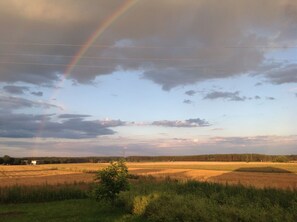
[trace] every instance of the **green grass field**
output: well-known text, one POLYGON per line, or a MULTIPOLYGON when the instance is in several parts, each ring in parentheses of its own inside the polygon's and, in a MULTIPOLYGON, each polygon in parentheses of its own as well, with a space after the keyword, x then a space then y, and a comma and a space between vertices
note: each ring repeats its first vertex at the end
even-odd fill
POLYGON ((4 205, 0 205, 0 221, 7 222, 76 222, 96 222, 100 221, 105 222, 114 222, 129 221, 133 222, 142 221, 146 221, 142 218, 141 220, 119 208, 111 208, 110 206, 104 205, 93 200, 85 199, 80 200, 69 200, 41 203, 13 204, 4 205))
POLYGON ((256 221, 265 222, 297 222, 297 190, 258 189, 250 187, 224 185, 193 181, 184 182, 170 179, 161 180, 150 177, 142 177, 133 180, 129 191, 121 192, 113 207, 107 203, 97 202, 88 198, 88 195, 81 196, 81 191, 74 189, 70 192, 61 185, 60 189, 55 189, 51 185, 52 195, 49 195, 49 187, 32 188, 28 187, 23 189, 15 188, 3 188, 2 194, 6 194, 6 202, 0 205, 0 221, 15 222, 39 221, 43 222, 88 221, 135 221, 168 222, 225 221, 230 221, 252 222, 256 221), (12 189, 12 195, 8 197, 4 189, 12 189), (39 189, 37 198, 32 198, 32 194, 36 194, 36 189, 39 189), (20 196, 17 200, 13 197, 20 196), (77 195, 82 199, 77 199, 77 195))

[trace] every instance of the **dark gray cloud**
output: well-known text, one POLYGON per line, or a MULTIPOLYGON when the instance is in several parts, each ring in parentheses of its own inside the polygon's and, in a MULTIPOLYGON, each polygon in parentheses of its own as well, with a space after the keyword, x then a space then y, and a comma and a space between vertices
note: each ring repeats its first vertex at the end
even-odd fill
POLYGON ((120 121, 108 121, 110 122, 95 120, 90 121, 80 118, 68 118, 61 122, 57 122, 52 119, 53 115, 37 115, 21 114, 17 114, 6 112, 0 112, 0 137, 9 138, 31 138, 35 137, 48 138, 63 138, 72 139, 95 138, 98 136, 105 135, 111 135, 116 132, 108 128, 113 127, 119 126, 123 123, 120 121))
POLYGON ((183 121, 176 120, 176 121, 165 120, 157 121, 152 122, 152 125, 167 127, 203 127, 210 126, 210 125, 206 120, 198 118, 194 119, 190 119, 183 121))
POLYGON ((21 95, 25 93, 25 92, 29 90, 29 88, 24 86, 23 86, 7 85, 3 87, 3 90, 11 94, 21 95))
POLYGON ((81 118, 92 117, 90 115, 80 114, 62 114, 58 116, 58 118, 65 119, 66 117, 66 119, 81 118))
MULTIPOLYGON (((202 0, 192 1, 166 0, 160 1, 152 0, 150 1, 140 1, 122 17, 111 25, 94 44, 114 45, 118 47, 94 47, 89 49, 68 78, 72 79, 80 83, 90 83, 98 76, 112 73, 120 67, 124 70, 143 70, 143 78, 148 79, 162 86, 164 90, 169 90, 174 87, 211 79, 224 78, 252 72, 265 75, 269 81, 278 84, 292 82, 296 82, 293 68, 283 64, 284 68, 280 71, 285 75, 275 74, 266 67, 267 74, 263 74, 262 70, 266 54, 270 52, 269 46, 285 46, 288 42, 295 46, 297 37, 297 4, 295 0, 278 1, 264 0, 260 1, 254 0, 226 0, 223 4, 219 4, 215 1, 202 0)), ((102 1, 94 0, 78 1, 62 0, 53 2, 49 0, 40 1, 34 0, 28 1, 22 0, 18 1, 2 0, 0 4, 0 25, 1 29, 0 44, 1 55, 0 82, 24 82, 47 86, 54 85, 59 81, 67 66, 78 51, 80 47, 74 45, 83 45, 105 19, 117 10, 121 3, 116 0, 102 1), (8 42, 18 42, 24 44, 3 44, 8 42), (26 43, 41 43, 34 45, 26 45, 26 43)))
POLYGON ((189 90, 185 92, 186 95, 191 96, 195 95, 196 93, 197 92, 193 90, 189 90))
POLYGON ((248 98, 247 97, 239 95, 239 91, 233 92, 227 92, 217 91, 213 91, 204 96, 204 99, 214 100, 215 99, 225 99, 229 101, 244 101, 248 98))
POLYGON ((290 64, 290 65, 275 69, 266 73, 265 75, 268 79, 271 82, 275 84, 295 83, 297 83, 297 64, 290 64))
POLYGON ((56 105, 41 101, 33 101, 31 100, 18 97, 10 96, 0 95, 0 109, 5 110, 13 110, 25 108, 41 107, 44 108, 54 108, 63 109, 63 108, 57 105, 56 105))
POLYGON ((186 99, 182 102, 186 104, 192 104, 194 102, 192 100, 186 99))
POLYGON ((257 100, 261 99, 261 97, 256 95, 255 97, 254 95, 254 99, 257 100))
MULTIPOLYGON (((116 127, 121 126, 128 125, 128 122, 126 122, 119 120, 112 120, 106 119, 108 120, 97 120, 102 126, 107 127, 116 127)), ((58 118, 63 119, 81 119, 89 117, 91 117, 91 115, 81 114, 62 114, 58 116, 58 118)))
POLYGON ((37 92, 31 92, 31 94, 36 96, 41 97, 43 96, 43 92, 39 91, 37 92))

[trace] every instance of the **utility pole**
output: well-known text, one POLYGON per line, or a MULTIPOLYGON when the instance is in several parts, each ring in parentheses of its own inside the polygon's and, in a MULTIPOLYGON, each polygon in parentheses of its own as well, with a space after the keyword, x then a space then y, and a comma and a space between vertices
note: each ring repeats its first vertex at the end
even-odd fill
POLYGON ((123 148, 123 156, 124 160, 126 157, 126 153, 127 147, 125 145, 123 148))

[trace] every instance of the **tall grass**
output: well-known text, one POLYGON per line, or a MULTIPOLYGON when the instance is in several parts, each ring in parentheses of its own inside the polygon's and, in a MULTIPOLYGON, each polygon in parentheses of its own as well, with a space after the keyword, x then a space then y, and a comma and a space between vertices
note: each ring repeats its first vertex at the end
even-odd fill
POLYGON ((118 203, 131 213, 156 222, 177 221, 258 221, 297 221, 297 192, 292 190, 258 189, 250 187, 234 186, 206 183, 194 181, 181 182, 174 180, 157 181, 151 178, 146 178, 133 185, 130 191, 121 193, 118 203))
POLYGON ((47 184, 40 186, 21 186, 17 185, 8 187, 0 187, 0 204, 7 203, 20 203, 43 202, 63 200, 70 199, 78 199, 87 198, 87 192, 90 185, 83 183, 76 183, 72 184, 68 184, 48 185, 47 184))
MULTIPOLYGON (((119 209, 131 214, 131 218, 135 218, 139 221, 166 222, 172 222, 223 221, 229 221, 252 222, 257 221, 264 222, 268 221, 297 222, 297 190, 257 189, 252 187, 234 186, 193 181, 179 181, 168 178, 164 180, 157 179, 150 177, 146 177, 134 178, 129 191, 121 192, 116 203, 119 209)), ((50 201, 87 198, 90 184, 71 184, 49 185, 29 187, 25 186, 19 186, 0 188, 0 204, 7 203, 50 202, 50 201)))

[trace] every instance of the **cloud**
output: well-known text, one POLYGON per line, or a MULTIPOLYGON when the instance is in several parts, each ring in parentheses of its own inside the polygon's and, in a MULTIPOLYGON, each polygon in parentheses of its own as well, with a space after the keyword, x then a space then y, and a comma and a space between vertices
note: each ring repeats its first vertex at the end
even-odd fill
POLYGON ((31 92, 31 94, 36 96, 41 97, 43 96, 43 92, 39 91, 37 92, 31 92))
POLYGON ((266 97, 267 100, 275 100, 275 98, 273 97, 266 97))
POLYGON ((225 129, 223 128, 214 128, 210 130, 214 131, 221 131, 225 129))
POLYGON ((99 120, 100 124, 106 127, 115 127, 122 126, 130 124, 129 123, 119 120, 100 120, 100 122, 99 120))
POLYGON ((239 96, 239 91, 233 92, 227 92, 217 91, 213 91, 204 96, 204 99, 214 100, 217 99, 227 99, 229 101, 244 101, 248 98, 244 96, 239 96))
POLYGON ((58 118, 65 119, 66 117, 66 119, 81 118, 92 117, 90 115, 80 114, 62 114, 58 116, 58 118))
MULTIPOLYGON (((151 0, 153 1, 138 1, 137 5, 124 14, 120 20, 116 20, 100 37, 94 44, 109 45, 113 47, 91 47, 80 60, 68 78, 80 83, 90 83, 98 76, 110 74, 119 69, 126 70, 140 70, 144 78, 162 86, 163 90, 169 90, 177 86, 192 84, 205 80, 232 77, 246 73, 255 73, 267 76, 271 82, 278 84, 297 81, 293 74, 295 68, 280 63, 278 72, 285 75, 274 74, 271 68, 266 68, 267 74, 263 74, 262 70, 271 46, 278 51, 284 50, 280 46, 285 46, 289 41, 293 46, 297 41, 297 35, 295 31, 297 27, 297 4, 294 0, 278 1, 242 1, 228 0, 221 5, 214 1, 201 0, 193 1, 151 0)), ((78 1, 74 3, 68 0, 56 1, 45 0, 19 1, 2 0, 0 4, 0 23, 1 31, 0 42, 9 44, 1 44, 0 49, 3 56, 0 61, 0 81, 12 83, 17 82, 23 82, 41 85, 54 86, 60 80, 67 67, 80 48, 107 18, 115 12, 121 5, 118 0, 102 1, 78 1), (31 46, 25 43, 38 43, 31 46), (11 44, 16 41, 22 44, 11 44), (22 29, 16 27, 27 27, 22 29)))
POLYGON ((33 101, 28 99, 20 98, 21 97, 8 96, 0 95, 0 110, 14 110, 24 108, 31 108, 35 107, 40 108, 40 107, 49 109, 50 108, 57 108, 62 110, 63 108, 60 106, 41 101, 33 101))
POLYGON ((31 138, 35 137, 46 138, 57 138, 74 139, 95 138, 98 136, 115 134, 115 131, 108 128, 113 127, 120 126, 124 123, 118 120, 113 121, 111 120, 107 122, 105 121, 95 120, 89 121, 82 118, 67 118, 61 122, 55 121, 52 119, 53 115, 39 115, 21 114, 17 114, 6 112, 0 112, 0 137, 9 138, 31 138))
POLYGON ((256 95, 255 97, 254 95, 254 99, 257 100, 261 99, 261 97, 256 95))
POLYGON ((289 65, 275 69, 266 73, 265 75, 269 81, 273 83, 274 84, 278 84, 293 83, 297 83, 297 64, 291 64, 289 65))
POLYGON ((183 121, 176 120, 176 121, 165 120, 157 121, 152 122, 152 125, 167 127, 187 127, 185 128, 192 127, 203 127, 210 126, 210 125, 206 120, 198 118, 194 119, 190 119, 183 121))
POLYGON ((107 135, 95 139, 81 140, 53 140, 49 139, 45 140, 28 141, 25 139, 4 139, 0 140, 0 144, 3 151, 9 155, 23 157, 29 154, 37 156, 69 156, 70 151, 73 156, 123 156, 123 146, 127 147, 126 152, 126 156, 146 155, 150 156, 165 155, 186 155, 234 153, 256 153, 280 155, 296 154, 297 135, 287 136, 268 136, 246 137, 218 137, 202 138, 198 137, 194 139, 184 138, 176 138, 145 140, 139 140, 117 137, 114 135, 107 135), (38 149, 34 149, 34 153, 32 153, 32 147, 38 147, 38 149))
POLYGON ((186 95, 191 96, 195 95, 196 93, 197 92, 193 90, 189 90, 185 92, 186 95))
POLYGON ((194 102, 191 100, 185 99, 183 102, 183 103, 188 104, 192 104, 194 102))
POLYGON ((289 136, 263 136, 243 137, 215 137, 211 138, 211 141, 216 144, 226 144, 236 146, 262 146, 266 144, 266 145, 288 143, 293 143, 297 139, 296 135, 293 135, 289 136))
POLYGON ((25 93, 25 91, 27 91, 30 89, 27 87, 23 86, 7 85, 3 87, 4 91, 5 91, 11 94, 21 95, 25 93))
MULTIPOLYGON (((119 120, 114 120, 107 119, 103 120, 95 120, 101 125, 105 127, 115 127, 127 125, 131 124, 134 125, 131 123, 126 122, 119 120)), ((81 114, 62 114, 58 116, 58 118, 63 119, 80 119, 84 118, 91 117, 91 115, 81 114)))

